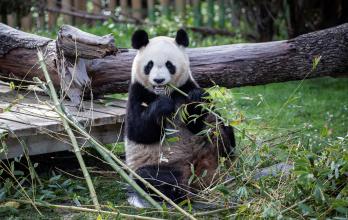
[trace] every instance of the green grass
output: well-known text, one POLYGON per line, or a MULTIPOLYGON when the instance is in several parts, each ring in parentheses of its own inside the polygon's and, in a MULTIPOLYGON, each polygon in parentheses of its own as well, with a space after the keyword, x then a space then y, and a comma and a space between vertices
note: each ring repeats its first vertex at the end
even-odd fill
POLYGON ((319 78, 306 80, 300 86, 300 81, 289 82, 285 83, 277 83, 259 86, 232 89, 238 108, 245 114, 246 120, 246 126, 251 129, 256 128, 258 134, 264 133, 258 129, 262 128, 267 135, 275 136, 284 131, 300 129, 309 131, 312 135, 319 134, 330 137, 343 136, 347 135, 348 129, 348 78, 319 78), (293 93, 296 89, 298 92, 293 93))
MULTIPOLYGON (((340 197, 336 199, 337 193, 332 193, 331 185, 326 185, 332 164, 341 164, 342 173, 347 169, 347 149, 348 89, 348 78, 321 78, 307 80, 302 83, 298 81, 232 89, 226 91, 232 94, 230 102, 224 101, 224 105, 229 109, 233 109, 237 113, 243 115, 243 121, 236 127, 258 139, 255 143, 250 142, 242 133, 236 131, 238 139, 237 156, 231 174, 237 178, 232 185, 221 185, 211 195, 220 195, 220 199, 237 202, 239 205, 237 209, 225 212, 220 216, 256 218, 261 217, 267 217, 274 218, 278 216, 299 218, 301 216, 314 217, 345 216, 346 210, 344 205, 348 194, 347 186, 342 181, 346 181, 346 177, 340 175, 336 178, 330 180, 339 186, 340 197), (275 176, 265 177, 259 180, 250 179, 255 169, 269 166, 281 162, 290 162, 295 164, 295 173, 287 177, 275 176), (288 207, 308 197, 308 201, 298 204, 290 211, 280 214, 288 207), (318 190, 324 194, 325 202, 321 201, 318 197, 318 190), (322 163, 323 158, 331 163, 322 163), (341 136, 345 141, 337 142, 341 136), (310 163, 318 163, 312 167, 310 163), (268 142, 271 138, 277 138, 268 142)), ((74 204, 78 201, 83 204, 91 204, 84 181, 67 175, 58 178, 49 173, 48 177, 43 177, 45 188, 37 189, 36 196, 39 200, 60 204, 74 204)), ((93 174, 94 183, 101 203, 112 209, 116 208, 126 213, 137 214, 147 212, 126 207, 126 186, 115 174, 101 175, 93 174)), ((51 218, 61 219, 62 216, 71 215, 75 219, 96 218, 95 215, 83 213, 79 214, 56 210, 40 209, 44 214, 43 218, 35 213, 36 218, 46 219, 51 218)), ((36 213, 29 205, 22 205, 19 210, 0 212, 0 216, 5 219, 26 219, 29 212, 36 213)), ((123 146, 117 143, 115 151, 118 155, 123 153, 123 146)), ((9 198, 19 197, 13 190, 5 196, 9 198)), ((26 190, 31 191, 31 187, 27 185, 26 190)))
MULTIPOLYGON (((228 219, 233 218, 286 218, 314 218, 321 219, 338 217, 343 219, 348 217, 348 190, 346 173, 348 173, 348 78, 319 78, 314 79, 240 88, 228 90, 218 88, 223 94, 217 93, 216 103, 223 116, 238 128, 236 156, 230 174, 236 178, 231 184, 218 186, 210 196, 224 202, 234 202, 238 204, 237 208, 223 213, 219 217, 228 219), (258 180, 251 178, 257 169, 273 165, 281 162, 287 162, 295 165, 295 170, 288 176, 277 175, 264 177, 258 180), (255 141, 250 141, 247 136, 251 136, 255 141)), ((18 172, 15 177, 22 181, 22 185, 31 197, 35 197, 39 201, 75 205, 79 203, 92 205, 84 181, 63 173, 59 177, 48 170, 46 175, 39 175, 45 186, 31 185, 31 177, 18 172)), ((77 219, 95 219, 97 216, 84 213, 76 214, 66 211, 39 209, 45 215, 41 218, 30 205, 23 205, 18 209, 14 209, 2 207, 4 199, 22 198, 20 187, 12 178, 0 176, 0 219, 28 219, 29 215, 36 219, 61 219, 67 216, 77 219)), ((127 207, 125 185, 117 174, 92 174, 95 186, 100 202, 113 210, 120 210, 125 213, 136 214, 147 212, 127 207)), ((133 25, 117 25, 110 22, 105 22, 92 28, 80 27, 85 31, 99 35, 114 34, 117 47, 130 47, 130 36, 137 27, 133 25)), ((229 44, 244 41, 240 37, 230 38, 218 36, 205 38, 195 33, 189 32, 191 39, 191 47, 229 44)), ((145 28, 151 36, 164 35, 174 36, 176 29, 183 25, 179 22, 163 20, 160 25, 145 28)), ((115 154, 122 155, 124 151, 122 144, 107 145, 115 154)), ((56 32, 37 31, 37 34, 54 37, 56 32)), ((74 170, 74 175, 82 176, 79 171, 74 170)), ((93 161, 89 166, 98 167, 93 161)), ((118 93, 115 97, 121 97, 118 93)), ((147 214, 157 216, 158 214, 147 214)))

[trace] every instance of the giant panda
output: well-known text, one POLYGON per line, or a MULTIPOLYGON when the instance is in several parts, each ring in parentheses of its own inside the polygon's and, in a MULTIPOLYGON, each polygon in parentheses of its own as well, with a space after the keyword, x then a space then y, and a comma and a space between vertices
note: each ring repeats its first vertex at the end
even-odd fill
MULTIPOLYGON (((190 197, 199 190, 214 183, 218 177, 219 157, 226 157, 231 155, 235 146, 233 128, 225 126, 220 123, 218 127, 213 126, 213 130, 219 129, 219 137, 210 136, 200 134, 211 123, 215 123, 217 119, 214 115, 203 109, 201 102, 208 102, 207 95, 198 85, 191 74, 189 58, 184 49, 189 45, 189 39, 185 30, 179 29, 175 38, 162 36, 156 37, 149 40, 148 35, 144 30, 137 30, 132 37, 132 47, 138 50, 132 65, 131 76, 126 113, 125 146, 127 165, 173 201, 178 202, 190 197), (167 128, 174 132, 167 137, 175 137, 173 142, 163 141, 163 136, 167 128), (185 109, 186 117, 179 117, 178 110, 185 109), (200 181, 189 181, 192 175, 200 177, 200 181), (195 116, 194 120, 190 120, 190 116, 195 116)), ((140 181, 134 180, 144 189, 151 193, 140 181)), ((127 200, 134 205, 139 206, 138 202, 127 200)), ((154 199, 160 199, 153 194, 154 199)))

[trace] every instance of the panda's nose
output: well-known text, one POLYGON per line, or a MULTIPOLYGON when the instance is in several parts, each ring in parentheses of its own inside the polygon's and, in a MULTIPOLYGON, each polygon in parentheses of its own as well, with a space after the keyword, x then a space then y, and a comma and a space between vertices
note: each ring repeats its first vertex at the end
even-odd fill
POLYGON ((163 78, 157 78, 153 80, 158 84, 159 84, 165 81, 165 79, 163 78))

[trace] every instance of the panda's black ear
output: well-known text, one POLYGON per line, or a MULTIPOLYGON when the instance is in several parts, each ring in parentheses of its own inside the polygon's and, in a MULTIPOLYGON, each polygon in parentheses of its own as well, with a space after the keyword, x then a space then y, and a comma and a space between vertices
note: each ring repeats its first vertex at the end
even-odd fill
POLYGON ((184 29, 179 29, 177 32, 175 39, 175 40, 179 46, 180 45, 186 47, 189 45, 189 40, 188 35, 184 29))
POLYGON ((143 30, 138 30, 134 32, 132 36, 132 47, 135 49, 139 49, 144 46, 146 46, 149 42, 149 40, 147 32, 143 30))

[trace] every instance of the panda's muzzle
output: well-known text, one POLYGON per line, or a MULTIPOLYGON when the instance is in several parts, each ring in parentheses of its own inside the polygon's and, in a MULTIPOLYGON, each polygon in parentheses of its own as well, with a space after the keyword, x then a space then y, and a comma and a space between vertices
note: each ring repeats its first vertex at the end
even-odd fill
POLYGON ((165 94, 165 89, 166 85, 160 83, 162 83, 166 80, 163 78, 157 78, 152 80, 158 85, 153 85, 154 92, 159 95, 165 94))
POLYGON ((154 82, 155 82, 160 85, 160 84, 164 82, 166 80, 163 78, 157 78, 152 80, 154 80, 154 82))

